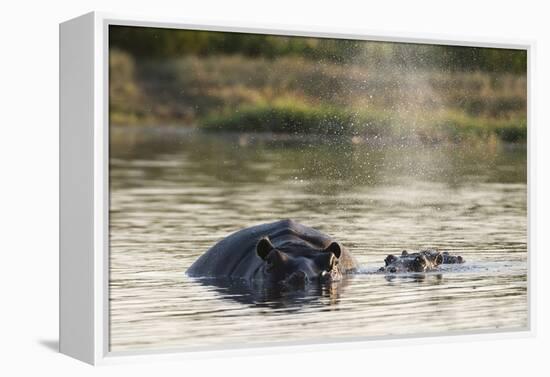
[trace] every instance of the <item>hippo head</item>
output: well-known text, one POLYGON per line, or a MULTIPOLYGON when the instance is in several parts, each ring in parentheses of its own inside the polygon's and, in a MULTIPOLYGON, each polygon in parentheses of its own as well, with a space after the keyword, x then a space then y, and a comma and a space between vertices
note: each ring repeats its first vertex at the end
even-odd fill
POLYGON ((391 273, 416 272, 425 272, 435 268, 443 262, 443 256, 440 252, 427 253, 423 252, 417 253, 408 253, 405 249, 399 258, 394 255, 388 255, 385 259, 385 267, 381 267, 381 271, 385 271, 391 273))
POLYGON ((447 253, 446 251, 442 253, 443 258, 443 262, 441 263, 448 264, 461 264, 465 262, 464 258, 463 257, 458 255, 459 256, 450 255, 448 251, 447 253))
POLYGON ((303 287, 308 282, 318 281, 319 282, 336 281, 341 279, 342 275, 338 265, 342 250, 339 244, 335 242, 330 243, 326 248, 314 248, 309 245, 298 243, 288 243, 275 247, 271 242, 269 238, 265 237, 258 242, 256 249, 257 254, 263 261, 262 268, 263 278, 271 283, 280 284, 283 286, 298 288, 303 287))

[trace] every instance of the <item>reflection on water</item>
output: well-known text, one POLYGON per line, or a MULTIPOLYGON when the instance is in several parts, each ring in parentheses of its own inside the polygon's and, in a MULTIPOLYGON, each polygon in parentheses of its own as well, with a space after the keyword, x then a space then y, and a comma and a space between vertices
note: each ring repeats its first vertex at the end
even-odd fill
POLYGON ((110 215, 110 335, 111 351, 298 342, 347 339, 376 336, 526 327, 527 323, 527 282, 526 151, 524 146, 480 145, 458 146, 422 146, 376 140, 355 144, 347 140, 329 140, 262 135, 209 135, 166 127, 144 128, 112 128, 111 132, 110 165, 111 206, 110 215), (188 278, 184 273, 194 260, 222 237, 241 228, 288 217, 329 234, 349 248, 364 269, 359 274, 329 286, 311 286, 303 292, 283 292, 258 289, 241 282, 223 282, 188 278), (464 256, 466 265, 445 266, 439 273, 387 277, 375 273, 387 254, 434 245, 464 256))
POLYGON ((302 309, 304 305, 313 306, 321 306, 336 303, 341 290, 345 287, 350 279, 346 279, 342 281, 322 284, 313 282, 301 289, 286 289, 283 287, 271 286, 267 287, 253 282, 235 280, 219 279, 195 279, 208 289, 209 287, 216 290, 219 294, 220 299, 236 302, 246 305, 256 307, 262 307, 280 310, 282 312, 296 312, 302 309))

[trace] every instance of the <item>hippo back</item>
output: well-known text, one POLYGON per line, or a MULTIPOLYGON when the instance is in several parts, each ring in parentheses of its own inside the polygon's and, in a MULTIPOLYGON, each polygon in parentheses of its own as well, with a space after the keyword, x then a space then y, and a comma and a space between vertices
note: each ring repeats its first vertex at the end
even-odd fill
MULTIPOLYGON (((228 236, 217 243, 195 261, 187 271, 188 275, 194 277, 239 278, 253 279, 264 261, 256 254, 256 247, 259 240, 267 236, 276 247, 286 242, 298 242, 316 248, 326 248, 334 239, 318 231, 291 220, 282 220, 276 222, 254 226, 240 230, 228 236)), ((349 272, 357 267, 356 261, 343 246, 339 266, 343 273, 349 272)))

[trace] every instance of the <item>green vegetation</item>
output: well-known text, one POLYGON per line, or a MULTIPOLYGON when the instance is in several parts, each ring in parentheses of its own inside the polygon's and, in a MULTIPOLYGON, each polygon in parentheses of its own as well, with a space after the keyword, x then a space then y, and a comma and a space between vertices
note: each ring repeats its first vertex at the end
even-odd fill
POLYGON ((264 132, 299 134, 349 135, 357 140, 374 136, 421 140, 426 142, 500 139, 509 142, 526 141, 526 95, 525 52, 518 51, 374 42, 340 41, 325 39, 264 36, 233 33, 215 33, 117 27, 111 34, 111 45, 120 47, 110 49, 110 119, 112 124, 124 125, 168 123, 202 128, 211 131, 264 132))
POLYGON ((292 104, 281 104, 267 105, 263 104, 256 106, 246 106, 231 113, 224 113, 206 117, 201 123, 204 129, 216 131, 263 132, 297 134, 316 134, 364 137, 384 137, 407 138, 414 137, 426 142, 431 142, 447 140, 456 142, 474 138, 485 140, 495 136, 506 142, 526 141, 526 128, 525 119, 506 119, 478 118, 461 114, 448 113, 425 120, 412 133, 407 118, 391 117, 382 112, 356 112, 328 107, 314 107, 292 104))
POLYGON ((398 43, 322 38, 280 36, 259 34, 241 33, 196 31, 156 28, 145 28, 126 26, 110 26, 110 39, 111 47, 126 51, 136 58, 150 58, 173 59, 193 55, 200 56, 223 55, 239 55, 256 58, 261 57, 271 59, 289 56, 300 57, 317 61, 321 60, 330 62, 375 65, 386 65, 408 66, 412 61, 416 69, 429 69, 473 71, 526 73, 526 52, 517 50, 406 43, 398 43))
POLYGON ((214 130, 228 130, 246 132, 268 132, 302 134, 350 135, 369 134, 378 134, 388 131, 392 124, 383 114, 363 113, 356 113, 336 107, 310 106, 294 102, 278 102, 273 104, 264 104, 244 106, 233 112, 213 115, 205 118, 201 123, 205 129, 214 130))

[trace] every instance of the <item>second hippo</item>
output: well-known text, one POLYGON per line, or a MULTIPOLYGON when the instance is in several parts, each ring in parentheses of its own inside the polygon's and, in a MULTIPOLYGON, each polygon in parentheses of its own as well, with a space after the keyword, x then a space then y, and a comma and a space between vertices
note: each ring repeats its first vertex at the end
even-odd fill
POLYGON ((394 273, 415 272, 426 272, 434 269, 442 264, 460 264, 465 262, 464 257, 451 255, 447 252, 441 252, 436 249, 427 249, 419 252, 410 253, 405 250, 402 251, 401 256, 398 257, 392 254, 388 255, 385 259, 385 266, 379 269, 380 272, 394 273))

